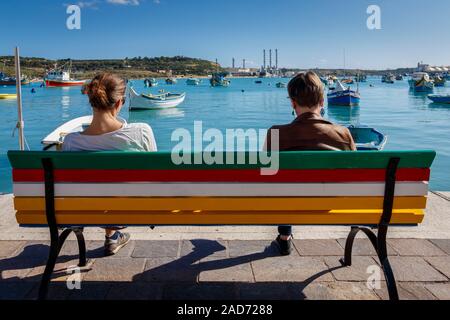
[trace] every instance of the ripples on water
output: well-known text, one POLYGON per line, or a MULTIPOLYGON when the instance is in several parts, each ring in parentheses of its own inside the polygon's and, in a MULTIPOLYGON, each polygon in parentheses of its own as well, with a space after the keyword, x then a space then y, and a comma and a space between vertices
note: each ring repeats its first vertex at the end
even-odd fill
MULTIPOLYGON (((211 88, 206 80, 199 86, 186 86, 183 80, 171 86, 160 83, 159 87, 144 89, 142 81, 133 81, 136 90, 156 93, 161 89, 174 92, 187 92, 186 101, 179 108, 157 111, 134 111, 129 113, 126 106, 120 114, 130 122, 147 122, 153 127, 160 150, 170 150, 176 143, 171 141, 172 131, 177 128, 186 128, 192 132, 194 121, 203 121, 203 130, 216 127, 224 132, 226 128, 259 129, 266 129, 274 124, 283 124, 293 120, 286 89, 279 89, 274 86, 280 79, 263 79, 263 84, 255 84, 255 79, 232 79, 231 87, 227 88, 211 88)), ((379 78, 370 78, 368 82, 361 84, 360 89, 362 96, 361 106, 352 108, 340 107, 328 107, 326 117, 342 125, 357 124, 373 126, 390 136, 386 149, 395 150, 434 149, 439 153, 433 166, 431 188, 435 190, 450 190, 450 143, 449 138, 450 106, 433 104, 427 98, 427 94, 410 92, 406 80, 384 85, 379 78)), ((63 123, 73 118, 89 114, 90 108, 86 96, 82 95, 79 87, 69 88, 41 88, 35 84, 36 93, 31 95, 31 86, 23 86, 23 101, 26 139, 31 149, 41 150, 40 140, 47 134, 63 123)), ((10 168, 5 155, 7 150, 17 149, 17 138, 11 136, 17 120, 16 100, 0 100, 0 180, 0 192, 11 192, 10 168)), ((435 93, 450 93, 450 88, 435 88, 435 93)), ((0 93, 14 92, 14 87, 2 87, 0 93)), ((288 78, 280 80, 287 83, 288 78)))

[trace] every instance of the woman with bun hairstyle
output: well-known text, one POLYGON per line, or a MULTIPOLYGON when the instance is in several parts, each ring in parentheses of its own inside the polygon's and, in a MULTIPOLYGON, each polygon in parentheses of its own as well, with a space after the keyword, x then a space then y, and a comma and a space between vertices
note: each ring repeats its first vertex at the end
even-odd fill
MULTIPOLYGON (((91 82, 85 85, 84 92, 88 95, 90 104, 93 111, 93 120, 89 127, 82 132, 68 134, 65 138, 62 149, 66 151, 150 151, 158 151, 152 129, 148 124, 140 123, 127 124, 126 121, 117 118, 123 105, 125 104, 126 82, 118 76, 108 73, 101 73, 95 77, 91 82)), ((109 256, 115 254, 130 241, 130 235, 119 231, 120 227, 111 227, 106 229, 105 240, 105 255, 109 256)))

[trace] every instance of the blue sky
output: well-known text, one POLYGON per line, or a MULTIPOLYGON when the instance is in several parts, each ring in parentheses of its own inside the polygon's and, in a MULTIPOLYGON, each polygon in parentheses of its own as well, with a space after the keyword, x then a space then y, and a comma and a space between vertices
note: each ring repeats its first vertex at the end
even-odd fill
POLYGON ((87 0, 83 1, 31 0, 0 1, 0 11, 2 15, 2 27, 0 33, 0 55, 12 54, 14 45, 19 45, 23 56, 36 56, 50 58, 118 58, 138 56, 164 56, 182 55, 213 60, 217 58, 222 65, 230 66, 233 56, 239 65, 245 57, 248 66, 259 67, 262 63, 262 49, 279 48, 279 66, 305 68, 334 68, 343 66, 343 53, 345 48, 348 68, 390 68, 415 66, 420 60, 435 65, 450 65, 450 18, 450 0, 425 1, 421 0, 193 0, 87 0), (81 16, 81 30, 67 30, 66 25, 66 4, 78 4, 82 7, 81 16), (376 3, 381 9, 382 30, 370 30, 366 27, 367 7, 376 3))

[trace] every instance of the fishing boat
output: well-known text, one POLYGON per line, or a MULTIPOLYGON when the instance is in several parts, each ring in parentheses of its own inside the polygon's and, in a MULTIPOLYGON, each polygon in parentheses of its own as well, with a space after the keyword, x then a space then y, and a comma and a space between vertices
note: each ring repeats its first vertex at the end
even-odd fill
POLYGON ((432 91, 434 87, 434 83, 430 78, 428 74, 424 72, 416 72, 410 77, 412 78, 408 81, 411 89, 417 92, 432 91))
POLYGON ((0 94, 0 99, 15 99, 17 98, 17 94, 0 94))
POLYGON ((356 146, 357 150, 362 151, 379 151, 383 150, 387 142, 387 136, 377 130, 376 129, 364 126, 349 126, 348 128, 352 136, 356 146))
POLYGON ((255 83, 258 84, 262 84, 262 81, 260 80, 256 80, 255 83))
POLYGON ((395 79, 398 81, 403 81, 403 79, 404 79, 402 75, 397 75, 395 79))
POLYGON ((148 78, 144 80, 144 83, 145 87, 153 87, 158 86, 158 83, 156 79, 154 78, 148 78))
POLYGON ((344 106, 354 106, 359 105, 360 101, 360 95, 358 91, 351 90, 351 88, 345 88, 342 83, 338 80, 334 89, 330 89, 327 95, 329 105, 344 106))
POLYGON ((437 87, 441 87, 445 86, 446 81, 445 77, 438 75, 437 75, 433 78, 434 84, 437 87))
POLYGON ((279 88, 286 88, 286 83, 281 82, 277 82, 279 83, 276 83, 276 87, 279 88))
MULTIPOLYGON (((16 78, 14 77, 10 77, 6 76, 3 72, 0 72, 0 85, 3 86, 15 86, 16 84, 16 78)), ((30 81, 24 78, 22 78, 21 83, 23 85, 29 84, 30 82, 30 81)))
POLYGON ((434 103, 445 104, 450 104, 450 95, 428 95, 428 98, 434 102, 434 103))
POLYGON ((189 85, 196 86, 200 84, 201 82, 201 80, 196 78, 190 78, 186 80, 186 84, 189 85))
POLYGON ((221 73, 214 73, 211 78, 210 81, 211 86, 214 87, 227 87, 230 85, 230 81, 229 80, 225 78, 225 74, 221 73))
POLYGON ((64 140, 64 137, 70 133, 81 132, 85 130, 92 122, 92 116, 83 116, 69 121, 60 126, 44 138, 41 142, 46 150, 52 147, 56 147, 58 149, 62 144, 64 140))
POLYGON ((154 110, 170 108, 176 107, 184 102, 186 94, 184 93, 179 94, 177 93, 163 92, 157 95, 147 94, 139 94, 135 91, 133 87, 129 87, 130 103, 130 110, 154 110))
POLYGON ((70 59, 69 62, 58 68, 56 64, 54 69, 48 71, 44 77, 44 85, 47 87, 66 87, 81 86, 85 84, 86 80, 76 80, 71 78, 72 63, 70 59))
POLYGON ((177 79, 175 78, 168 78, 165 80, 166 84, 171 85, 175 84, 177 83, 177 79))
POLYGON ((362 75, 358 74, 355 78, 355 82, 367 82, 367 77, 366 75, 362 75))
POLYGON ((395 76, 391 74, 387 74, 389 75, 383 75, 382 78, 382 82, 384 83, 393 84, 395 81, 395 76))
POLYGON ((341 83, 346 84, 354 84, 354 80, 350 78, 345 78, 341 80, 341 83))

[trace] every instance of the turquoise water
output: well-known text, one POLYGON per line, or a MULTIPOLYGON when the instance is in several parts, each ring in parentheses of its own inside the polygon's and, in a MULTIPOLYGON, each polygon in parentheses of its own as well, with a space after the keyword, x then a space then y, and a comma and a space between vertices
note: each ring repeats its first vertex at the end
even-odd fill
MULTIPOLYGON (((217 128, 225 132, 225 128, 265 129, 275 124, 283 124, 293 120, 286 89, 279 89, 274 85, 281 79, 263 79, 263 84, 255 84, 255 79, 232 79, 231 87, 227 88, 211 88, 206 79, 201 86, 187 86, 183 80, 174 85, 165 85, 163 79, 157 88, 143 89, 143 81, 133 81, 136 90, 156 93, 161 89, 173 92, 187 92, 186 101, 178 108, 161 111, 138 111, 128 112, 127 108, 123 109, 121 115, 130 122, 146 122, 153 127, 157 141, 160 150, 171 150, 176 143, 171 141, 172 131, 177 128, 186 128, 192 132, 194 121, 203 121, 203 128, 217 128)), ((409 90, 407 80, 397 82, 393 84, 382 84, 380 78, 369 78, 368 82, 360 85, 362 99, 361 106, 356 108, 336 107, 327 108, 326 117, 341 124, 359 124, 373 126, 389 136, 387 150, 434 149, 439 153, 433 166, 431 185, 432 190, 450 191, 450 106, 432 104, 425 94, 414 93, 409 90)), ((26 139, 31 150, 40 150, 42 138, 63 123, 73 118, 89 114, 90 108, 86 96, 82 95, 79 87, 71 88, 42 88, 35 84, 36 94, 31 94, 31 86, 23 86, 23 101, 26 139)), ((0 100, 0 192, 12 192, 10 169, 6 156, 7 150, 18 149, 17 137, 11 136, 17 120, 16 100, 0 100)), ((450 93, 450 87, 435 88, 435 93, 450 93)), ((1 87, 0 93, 10 93, 15 91, 14 87, 1 87)))

